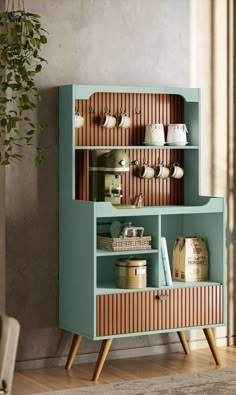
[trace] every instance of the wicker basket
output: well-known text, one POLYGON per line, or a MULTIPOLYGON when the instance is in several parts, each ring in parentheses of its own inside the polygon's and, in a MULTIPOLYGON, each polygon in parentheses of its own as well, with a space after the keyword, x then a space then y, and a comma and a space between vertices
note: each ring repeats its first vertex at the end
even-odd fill
POLYGON ((97 248, 99 249, 111 251, 142 250, 150 250, 151 248, 151 236, 133 237, 126 237, 112 238, 107 234, 100 234, 98 235, 97 236, 97 248))

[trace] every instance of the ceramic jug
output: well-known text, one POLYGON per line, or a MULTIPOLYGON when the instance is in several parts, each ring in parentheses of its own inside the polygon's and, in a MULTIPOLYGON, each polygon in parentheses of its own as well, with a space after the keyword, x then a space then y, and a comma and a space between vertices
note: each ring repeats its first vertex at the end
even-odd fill
POLYGON ((167 134, 167 143, 171 145, 184 145, 188 144, 187 137, 188 130, 185 124, 170 124, 168 125, 167 134))

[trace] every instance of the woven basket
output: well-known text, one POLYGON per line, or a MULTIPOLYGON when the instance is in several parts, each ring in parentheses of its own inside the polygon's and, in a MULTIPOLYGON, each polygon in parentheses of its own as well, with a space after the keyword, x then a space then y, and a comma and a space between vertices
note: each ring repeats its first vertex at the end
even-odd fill
POLYGON ((150 250, 151 248, 151 236, 133 237, 126 237, 112 238, 107 234, 99 234, 101 235, 97 235, 97 248, 99 249, 111 251, 142 250, 150 250))

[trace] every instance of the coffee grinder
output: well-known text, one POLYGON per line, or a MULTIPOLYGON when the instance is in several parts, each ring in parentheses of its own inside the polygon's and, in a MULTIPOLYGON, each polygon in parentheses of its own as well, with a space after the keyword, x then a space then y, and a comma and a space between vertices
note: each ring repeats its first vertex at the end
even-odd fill
MULTIPOLYGON (((90 162, 89 169, 90 191, 90 200, 95 201, 103 201, 110 202, 114 205, 121 205, 122 191, 122 187, 121 178, 122 174, 128 173, 130 163, 129 158, 125 152, 125 151, 117 149, 118 150, 95 150, 90 152, 90 162)), ((136 160, 134 164, 138 164, 136 160)))

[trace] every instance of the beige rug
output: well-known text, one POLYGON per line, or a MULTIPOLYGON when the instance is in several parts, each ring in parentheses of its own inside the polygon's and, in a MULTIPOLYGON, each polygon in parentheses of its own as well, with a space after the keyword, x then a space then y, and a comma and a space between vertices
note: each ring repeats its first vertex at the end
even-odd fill
POLYGON ((156 378, 146 379, 116 383, 105 385, 99 385, 69 390, 63 390, 37 394, 38 395, 85 395, 89 394, 130 395, 201 395, 236 395, 236 367, 231 367, 229 368, 217 369, 205 372, 167 376, 156 378))

